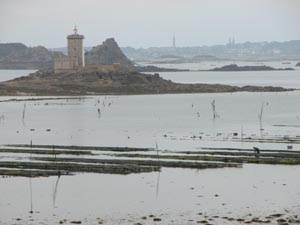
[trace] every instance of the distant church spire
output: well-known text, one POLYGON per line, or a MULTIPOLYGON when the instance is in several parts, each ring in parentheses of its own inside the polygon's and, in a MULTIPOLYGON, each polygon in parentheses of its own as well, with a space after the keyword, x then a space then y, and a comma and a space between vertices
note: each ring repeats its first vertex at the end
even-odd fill
POLYGON ((173 37, 173 48, 176 48, 176 39, 174 34, 173 37))
POLYGON ((227 45, 231 46, 235 45, 235 37, 233 36, 234 37, 230 37, 228 42, 227 45))

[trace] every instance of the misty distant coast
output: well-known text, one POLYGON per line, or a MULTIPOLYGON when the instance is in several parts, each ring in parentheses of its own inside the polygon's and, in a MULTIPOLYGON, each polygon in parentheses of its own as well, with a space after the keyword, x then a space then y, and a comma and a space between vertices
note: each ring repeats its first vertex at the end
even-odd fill
MULTIPOLYGON (((279 61, 281 60, 300 61, 299 51, 300 47, 300 40, 281 42, 250 42, 222 45, 218 45, 195 47, 162 47, 140 48, 127 47, 119 48, 123 53, 117 55, 109 55, 115 51, 106 51, 107 47, 100 46, 110 46, 114 47, 114 40, 109 39, 105 42, 95 47, 86 47, 85 51, 87 55, 87 63, 91 58, 92 62, 95 58, 105 61, 97 63, 107 64, 112 62, 107 60, 110 56, 114 62, 128 65, 145 61, 152 62, 156 64, 177 63, 195 63, 203 61, 230 61, 234 60, 249 61, 279 61), (105 51, 104 57, 100 55, 105 51)), ((33 69, 52 68, 54 63, 54 58, 63 56, 66 52, 66 47, 48 49, 42 46, 33 47, 29 47, 21 43, 0 43, 0 69, 33 69)))

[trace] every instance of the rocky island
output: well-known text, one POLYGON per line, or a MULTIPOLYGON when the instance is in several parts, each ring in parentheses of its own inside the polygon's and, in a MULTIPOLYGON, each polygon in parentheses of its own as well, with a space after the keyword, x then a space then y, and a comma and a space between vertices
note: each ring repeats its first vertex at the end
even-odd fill
POLYGON ((137 70, 139 72, 187 72, 191 70, 187 69, 183 69, 169 68, 164 68, 151 65, 146 65, 148 66, 135 66, 135 70, 137 70))
POLYGON ((252 91, 262 92, 285 91, 292 90, 279 87, 259 87, 249 86, 241 87, 216 84, 183 84, 175 83, 171 81, 162 79, 159 74, 151 75, 141 73, 121 67, 101 69, 92 67, 90 68, 84 68, 74 71, 70 71, 55 73, 53 69, 47 69, 38 71, 27 76, 0 83, 0 95, 4 96, 37 95, 45 96, 56 95, 104 95, 115 94, 119 95, 134 94, 156 94, 179 93, 202 93, 225 92, 252 91))
POLYGON ((232 72, 235 71, 274 71, 279 70, 277 71, 286 70, 295 70, 292 68, 275 68, 268 66, 262 65, 264 66, 239 66, 235 64, 230 64, 232 65, 227 65, 222 67, 218 67, 210 70, 209 71, 228 71, 232 72))

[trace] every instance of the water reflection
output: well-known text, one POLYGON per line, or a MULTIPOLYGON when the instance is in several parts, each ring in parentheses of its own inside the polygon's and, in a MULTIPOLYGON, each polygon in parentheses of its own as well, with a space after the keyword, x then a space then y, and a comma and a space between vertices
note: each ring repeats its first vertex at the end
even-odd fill
POLYGON ((58 190, 59 181, 61 177, 61 175, 58 175, 58 176, 55 183, 53 190, 53 208, 56 208, 56 201, 58 190))

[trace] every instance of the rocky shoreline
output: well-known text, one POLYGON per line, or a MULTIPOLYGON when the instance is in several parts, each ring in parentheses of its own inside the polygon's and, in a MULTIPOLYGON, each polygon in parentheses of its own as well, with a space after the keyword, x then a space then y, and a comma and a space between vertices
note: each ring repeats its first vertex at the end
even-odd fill
MULTIPOLYGON (((275 213, 263 216, 254 213, 250 213, 240 216, 236 216, 229 213, 225 213, 221 214, 216 212, 214 213, 199 212, 192 215, 183 215, 185 214, 175 215, 181 220, 178 221, 172 216, 167 213, 161 212, 160 213, 146 214, 139 216, 134 216, 129 214, 128 217, 122 218, 109 218, 97 216, 92 217, 90 216, 81 218, 77 216, 73 219, 60 218, 56 218, 52 222, 56 224, 130 224, 134 225, 153 224, 203 224, 207 225, 218 224, 275 224, 282 225, 295 224, 299 224, 300 220, 299 216, 295 213, 284 212, 282 213, 275 213)), ((31 219, 33 218, 21 218, 19 217, 14 219, 17 224, 30 224, 34 221, 35 223, 44 224, 39 218, 31 219)), ((33 213, 39 213, 38 211, 33 213)))
POLYGON ((157 74, 152 75, 148 74, 144 74, 131 70, 125 68, 121 68, 117 70, 110 70, 90 68, 86 68, 78 70, 56 73, 51 69, 40 70, 27 76, 0 83, 0 96, 67 96, 90 95, 129 95, 152 94, 206 93, 244 92, 274 92, 291 91, 295 89, 287 89, 280 87, 267 87, 247 86, 241 87, 217 84, 182 84, 163 79, 157 74))

